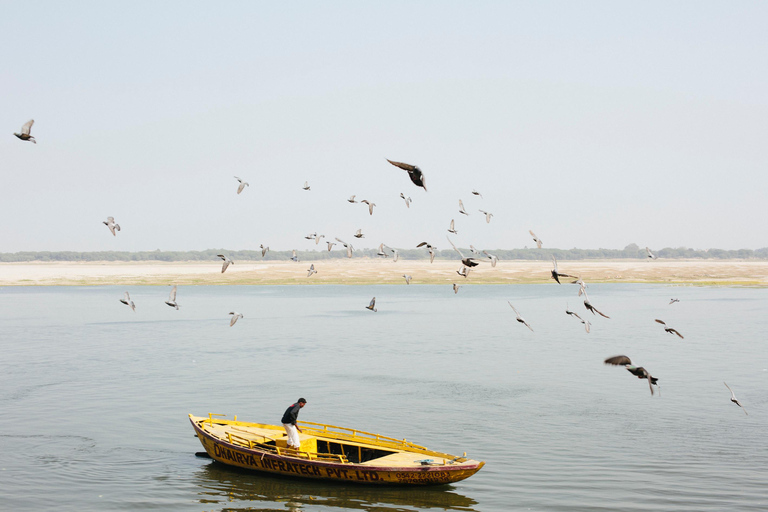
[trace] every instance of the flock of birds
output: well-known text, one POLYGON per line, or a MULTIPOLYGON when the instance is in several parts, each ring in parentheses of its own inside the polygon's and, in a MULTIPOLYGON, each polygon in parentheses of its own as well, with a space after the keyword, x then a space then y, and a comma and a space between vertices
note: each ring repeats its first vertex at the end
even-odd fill
MULTIPOLYGON (((480 252, 471 245, 470 250, 474 256, 465 256, 446 235, 448 241, 461 260, 461 266, 456 272, 460 277, 468 278, 471 270, 482 262, 487 262, 494 268, 499 258, 485 251, 480 252)), ((555 256, 553 254, 550 278, 562 285, 560 278, 574 279, 570 283, 579 285, 578 296, 584 295, 583 303, 587 311, 607 319, 611 318, 591 304, 586 290, 587 284, 581 277, 560 272, 555 256)), ((606 365, 622 366, 630 373, 640 379, 647 380, 652 396, 655 385, 658 390, 658 378, 654 377, 643 367, 634 365, 627 355, 616 355, 603 360, 606 365)), ((386 159, 390 164, 404 170, 414 185, 427 191, 424 174, 418 166, 386 159)), ((30 132, 35 120, 28 120, 15 136, 23 141, 37 143, 30 132)), ((383 257, 392 257, 394 262, 398 261, 399 251, 382 243, 379 247, 377 255, 383 257)), ((592 324, 573 311, 566 304, 566 314, 578 320, 584 327, 586 333, 590 333, 592 324)), ((177 286, 173 285, 168 299, 165 304, 178 310, 180 306, 177 300, 177 286)), ((114 237, 122 229, 110 215, 104 223, 114 237)), ((431 264, 434 261, 436 246, 426 241, 418 244, 417 248, 425 247, 429 254, 431 264)), ((534 332, 533 328, 522 316, 512 303, 508 302, 516 316, 516 321, 534 332)), ((683 335, 660 319, 654 319, 657 323, 661 324, 666 332, 684 339, 683 335)), ((135 312, 137 306, 126 291, 120 301, 135 312)), ((345 248, 349 259, 353 256, 354 249, 353 245, 336 237, 335 240, 345 248)), ((230 257, 224 254, 216 255, 223 260, 221 273, 225 272, 229 266, 235 263, 230 257)), ((249 184, 238 176, 234 176, 238 183, 237 194, 241 194, 249 184)), ((229 312, 231 328, 244 315, 235 311, 229 312)), ((319 235, 315 232, 304 237, 318 244, 325 235, 319 235)), ((373 215, 376 204, 368 200, 363 200, 359 203, 367 205, 369 215, 373 215)), ((528 231, 537 247, 541 249, 544 242, 532 231, 528 231)), ((731 393, 731 401, 746 411, 729 386, 724 382, 725 386, 731 393)), ((365 309, 377 313, 376 297, 373 297, 365 309)), ((462 215, 469 215, 461 199, 458 199, 458 212, 462 215)), ((451 219, 448 230, 452 234, 458 234, 455 225, 455 219, 451 219)), ((413 199, 400 192, 400 196, 404 201, 409 209, 413 199)), ((491 222, 493 214, 482 209, 478 210, 484 215, 487 223, 491 222)), ((317 273, 313 263, 306 272, 308 278, 317 273)), ((653 261, 658 257, 646 246, 647 257, 653 261)), ((358 239, 365 238, 361 228, 353 236, 358 239)), ((269 246, 260 245, 263 258, 269 250, 269 246)), ((299 262, 297 251, 293 249, 291 261, 299 262)), ((412 279, 411 275, 403 274, 406 284, 410 284, 412 279)), ((327 250, 331 251, 336 242, 327 241, 327 250)), ((459 284, 453 282, 453 290, 456 295, 460 288, 459 284)), ((306 180, 302 188, 306 191, 312 190, 309 184, 306 180)), ((353 194, 347 201, 354 204, 358 202, 353 194)), ((476 190, 472 190, 472 195, 482 198, 482 194, 476 190)), ((677 303, 679 299, 671 298, 669 305, 677 303)))

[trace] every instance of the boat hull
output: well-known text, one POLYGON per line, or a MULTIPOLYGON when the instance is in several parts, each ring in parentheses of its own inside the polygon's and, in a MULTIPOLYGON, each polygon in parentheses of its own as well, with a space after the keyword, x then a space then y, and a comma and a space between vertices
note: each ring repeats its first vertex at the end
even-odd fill
POLYGON ((218 462, 251 470, 294 477, 368 484, 391 485, 432 485, 447 484, 468 478, 481 469, 485 462, 466 465, 427 465, 415 467, 381 467, 348 463, 333 463, 325 461, 309 460, 297 457, 276 454, 256 449, 251 449, 227 442, 213 436, 199 427, 196 422, 191 420, 198 438, 209 456, 218 462))

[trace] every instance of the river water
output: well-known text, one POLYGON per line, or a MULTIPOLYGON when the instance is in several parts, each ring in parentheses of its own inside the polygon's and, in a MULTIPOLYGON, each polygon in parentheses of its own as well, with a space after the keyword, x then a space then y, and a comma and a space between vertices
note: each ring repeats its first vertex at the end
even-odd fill
POLYGON ((188 286, 178 288, 179 311, 164 305, 170 287, 17 287, 0 289, 0 411, 0 510, 19 511, 320 511, 523 510, 546 511, 768 511, 768 289, 605 284, 589 286, 590 301, 611 319, 587 313, 574 285, 511 285, 463 286, 456 295, 448 286, 188 286), (487 462, 477 475, 453 485, 422 488, 380 488, 289 479, 245 472, 194 455, 202 449, 188 421, 188 414, 222 413, 250 421, 278 423, 285 408, 301 396, 309 400, 299 419, 372 431, 487 462), (604 358, 624 353, 659 378, 660 392, 651 397, 648 384, 619 367, 603 365, 604 358), (566 305, 593 324, 589 335, 578 321, 565 314, 566 305), (667 333, 653 319, 661 318, 684 335, 684 340, 667 333), (136 313, 117 301, 127 289, 136 303, 136 313), (517 323, 509 300, 535 330, 517 323), (749 414, 731 403, 727 381, 749 414), (229 327, 229 311, 245 314, 234 327, 229 327), (378 313, 364 309, 376 295, 378 313))

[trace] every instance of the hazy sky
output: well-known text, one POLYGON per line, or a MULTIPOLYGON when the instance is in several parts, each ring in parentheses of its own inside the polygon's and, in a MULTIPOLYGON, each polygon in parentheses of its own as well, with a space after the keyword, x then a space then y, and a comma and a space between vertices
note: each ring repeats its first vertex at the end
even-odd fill
POLYGON ((739 249, 768 247, 768 43, 766 2, 477 2, 101 2, 33 1, 0 3, 0 171, 0 252, 37 251, 256 249, 261 242, 275 249, 313 249, 303 235, 314 232, 350 240, 358 227, 367 234, 356 246, 412 247, 426 240, 445 250, 449 220, 456 219, 456 245, 489 249, 531 247, 530 228, 551 248, 622 248, 633 241, 641 246, 739 249), (385 158, 419 165, 425 174, 428 193, 417 187, 385 158), (32 117, 37 146, 12 136, 32 117), (110 214, 124 228, 115 238, 101 222, 110 214), (372 217, 364 205, 345 201, 351 195, 377 203, 372 217), (238 196, 236 174, 251 184, 238 196), (398 194, 402 192, 414 199, 409 210, 398 194), (495 214, 488 225, 478 208, 495 214), (461 198, 471 216, 457 213, 461 198))

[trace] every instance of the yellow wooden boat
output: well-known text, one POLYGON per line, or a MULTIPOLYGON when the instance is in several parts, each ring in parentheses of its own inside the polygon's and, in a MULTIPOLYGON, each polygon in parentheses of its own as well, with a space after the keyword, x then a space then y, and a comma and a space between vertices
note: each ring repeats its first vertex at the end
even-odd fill
POLYGON ((424 485, 447 484, 468 478, 481 469, 485 462, 452 455, 427 449, 409 442, 357 430, 310 422, 299 421, 301 446, 298 451, 287 446, 287 436, 282 426, 247 422, 226 419, 217 414, 210 414, 206 417, 197 417, 190 414, 189 418, 197 436, 210 457, 222 463, 263 472, 300 477, 370 484, 393 484, 424 485))

